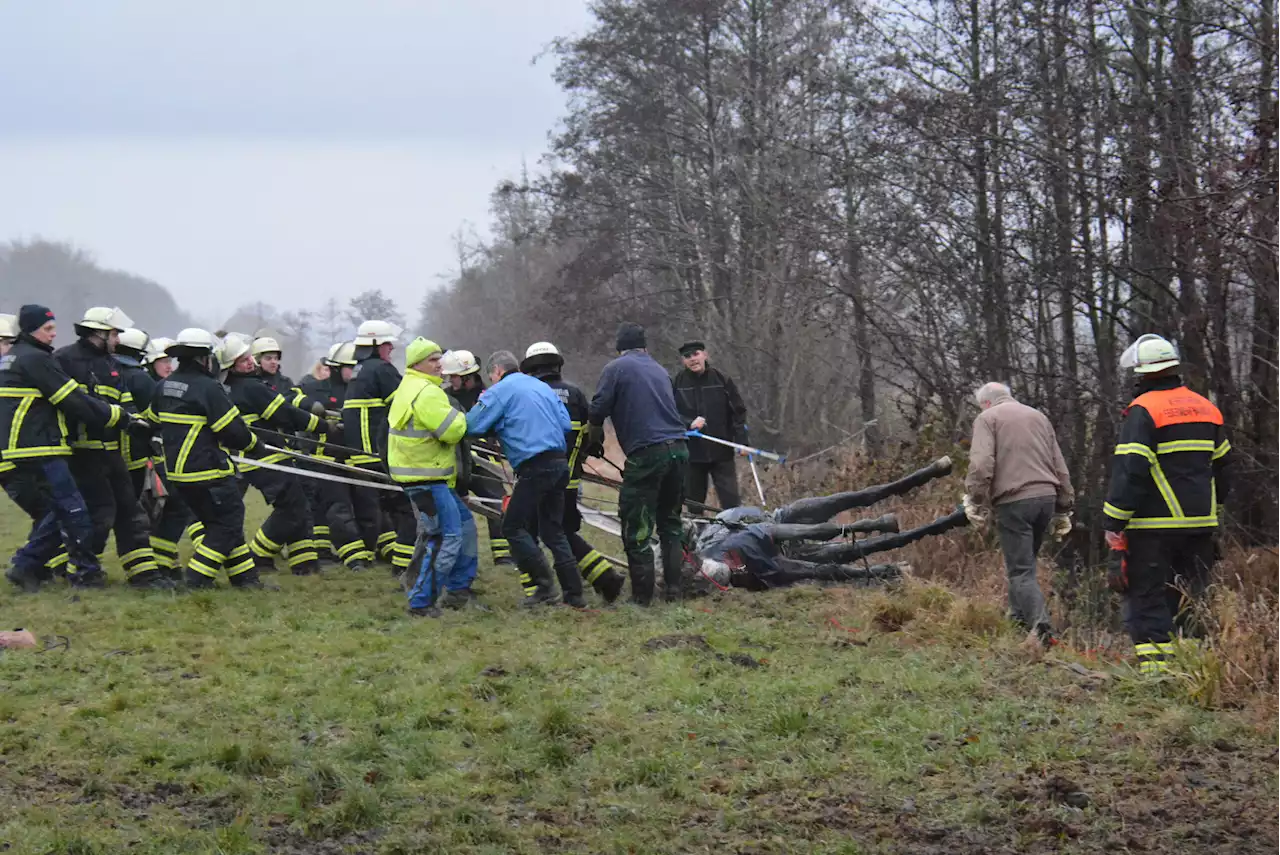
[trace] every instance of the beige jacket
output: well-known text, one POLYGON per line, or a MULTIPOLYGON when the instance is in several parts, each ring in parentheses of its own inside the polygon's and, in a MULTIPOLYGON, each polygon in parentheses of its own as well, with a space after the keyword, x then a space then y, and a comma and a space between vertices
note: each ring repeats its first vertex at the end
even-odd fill
POLYGON ((971 501, 978 507, 994 506, 1024 499, 1054 496, 1058 513, 1070 512, 1075 501, 1068 471, 1051 422, 1044 413, 1004 396, 995 402, 975 419, 966 489, 971 501))

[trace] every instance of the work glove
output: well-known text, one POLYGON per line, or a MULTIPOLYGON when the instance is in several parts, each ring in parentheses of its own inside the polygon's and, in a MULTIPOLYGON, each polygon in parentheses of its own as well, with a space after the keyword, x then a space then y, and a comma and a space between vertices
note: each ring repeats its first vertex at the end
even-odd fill
POLYGON ((690 425, 690 430, 699 431, 706 425, 706 418, 699 416, 694 419, 690 425))
POLYGON ((1127 570, 1127 537, 1124 532, 1115 532, 1107 531, 1104 535, 1109 551, 1107 584, 1109 588, 1118 593, 1124 593, 1128 590, 1129 584, 1127 570))
POLYGON ((1049 528, 1050 533, 1054 540, 1060 541, 1070 533, 1072 529, 1071 513, 1060 513, 1054 515, 1051 520, 1049 528))
POLYGON ((986 509, 980 508, 975 504, 967 494, 962 497, 962 505, 966 516, 973 527, 979 530, 984 529, 988 522, 988 513, 986 509))
POLYGON ((590 424, 588 427, 588 438, 586 452, 588 457, 604 458, 604 449, 605 433, 603 425, 590 424))

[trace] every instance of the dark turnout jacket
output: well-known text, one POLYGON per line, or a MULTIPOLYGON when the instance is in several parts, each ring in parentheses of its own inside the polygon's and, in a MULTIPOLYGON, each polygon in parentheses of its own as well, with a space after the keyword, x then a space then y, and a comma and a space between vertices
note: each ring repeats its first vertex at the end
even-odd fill
POLYGON ((1133 530, 1206 530, 1216 528, 1218 507, 1228 493, 1227 470, 1231 457, 1231 447, 1220 411, 1210 401, 1182 385, 1177 375, 1148 380, 1125 412, 1113 458, 1110 484, 1104 509, 1104 528, 1110 531, 1133 530))
MULTIPOLYGON (((708 364, 701 374, 685 369, 678 372, 672 381, 677 408, 687 427, 699 416, 706 418, 706 424, 700 431, 708 435, 746 445, 746 407, 732 379, 722 372, 708 364)), ((734 455, 734 449, 699 439, 691 439, 689 443, 690 461, 710 463, 728 459, 734 455)))
MULTIPOLYGON (((81 391, 104 402, 122 405, 126 412, 133 410, 132 399, 125 389, 118 364, 106 349, 82 337, 75 342, 54 352, 53 356, 64 372, 77 382, 81 391)), ((68 422, 69 444, 75 450, 117 450, 121 447, 118 426, 105 427, 97 423, 68 422)))
POLYGON ((388 434, 388 408, 401 380, 401 373, 390 363, 374 355, 362 360, 355 366, 343 407, 344 445, 363 450, 363 455, 351 455, 349 462, 356 464, 381 462, 386 453, 388 434))
MULTIPOLYGON (((232 373, 227 376, 227 387, 231 400, 240 411, 246 424, 251 425, 258 424, 276 432, 287 433, 294 431, 312 432, 318 429, 319 421, 318 416, 306 412, 288 403, 283 395, 277 392, 255 375, 241 375, 232 373)), ((280 452, 267 452, 256 448, 249 456, 266 463, 279 463, 288 459, 288 455, 280 452)), ((239 470, 243 472, 258 468, 252 464, 240 463, 239 470)), ((258 445, 283 444, 279 443, 258 443, 258 445)))
POLYGON ((115 427, 124 416, 120 405, 105 402, 86 394, 53 358, 53 349, 24 333, 0 360, 0 459, 6 462, 69 455, 68 422, 90 425, 100 429, 115 427))
POLYGON ((159 424, 165 452, 165 460, 169 480, 180 483, 204 482, 235 476, 235 469, 223 447, 249 450, 255 443, 255 438, 223 385, 192 361, 184 361, 170 376, 159 383, 151 401, 151 414, 159 424))

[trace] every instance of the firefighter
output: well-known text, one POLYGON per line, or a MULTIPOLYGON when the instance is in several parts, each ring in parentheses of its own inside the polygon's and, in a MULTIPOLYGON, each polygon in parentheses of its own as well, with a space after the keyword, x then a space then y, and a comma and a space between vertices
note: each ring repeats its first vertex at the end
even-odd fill
MULTIPOLYGON (((529 347, 519 368, 522 372, 538 378, 551 387, 569 412, 571 429, 565 434, 570 478, 565 492, 563 527, 584 581, 589 584, 609 603, 615 602, 623 587, 625 579, 602 554, 593 548, 580 534, 582 519, 578 506, 580 484, 587 453, 586 445, 589 403, 581 389, 561 379, 564 359, 552 342, 537 342, 529 347)), ((527 596, 532 596, 537 589, 532 580, 522 576, 521 580, 527 596)))
POLYGON ((455 490, 458 471, 456 445, 466 437, 466 417, 442 389, 441 364, 442 353, 437 344, 419 336, 406 347, 407 371, 388 411, 388 470, 394 480, 402 485, 422 525, 400 532, 399 549, 409 540, 409 614, 436 618, 441 612, 436 603, 444 592, 444 607, 462 608, 476 601, 471 586, 477 571, 477 536, 475 522, 469 510, 455 490))
POLYGON ((24 305, 18 315, 18 334, 12 347, 0 359, 0 461, 15 465, 9 478, 32 484, 32 489, 48 495, 48 510, 33 529, 25 545, 14 554, 5 577, 25 590, 36 590, 47 575, 46 566, 64 545, 80 570, 70 581, 78 587, 100 587, 106 582, 94 546, 93 524, 68 462, 71 456, 67 423, 84 424, 99 431, 113 428, 127 417, 119 403, 103 401, 80 390, 78 383, 67 375, 52 356, 56 330, 55 315, 44 306, 24 305))
MULTIPOLYGON (((464 413, 470 411, 486 388, 477 362, 472 352, 465 350, 452 350, 445 353, 442 362, 442 375, 448 382, 450 396, 459 403, 464 413)), ((486 468, 475 467, 468 480, 468 491, 479 498, 503 499, 507 496, 503 481, 493 474, 495 470, 501 470, 503 465, 501 455, 483 439, 470 440, 469 445, 475 457, 486 464, 486 468)), ((488 519, 487 523, 491 556, 494 566, 514 566, 508 540, 502 535, 500 519, 488 519)))
MULTIPOLYGON (((373 564, 374 554, 365 544, 354 515, 351 485, 343 483, 307 478, 314 523, 313 536, 316 541, 328 543, 330 550, 348 569, 358 572, 368 569, 373 564)), ((321 401, 328 411, 341 411, 346 395, 347 386, 355 365, 354 346, 351 342, 340 342, 332 345, 322 362, 327 372, 324 378, 314 375, 304 378, 299 385, 300 390, 309 398, 321 401)), ((328 447, 325 432, 311 435, 316 442, 311 451, 315 457, 336 461, 345 459, 343 453, 328 447)))
MULTIPOLYGON (((256 462, 238 462, 237 469, 242 478, 240 484, 242 494, 251 485, 258 489, 272 509, 250 543, 250 552, 260 573, 274 569, 274 558, 287 548, 287 562, 293 575, 311 575, 318 571, 318 557, 313 544, 311 513, 300 477, 258 465, 259 463, 291 467, 291 457, 262 448, 270 443, 260 442, 243 456, 256 462)), ((250 338, 231 332, 224 339, 218 353, 219 368, 226 373, 225 380, 230 398, 250 427, 256 424, 278 432, 330 430, 328 423, 313 413, 307 413, 286 402, 284 396, 274 391, 259 378, 250 338)))
MULTIPOLYGON (((351 456, 348 462, 373 471, 384 472, 387 443, 387 409, 402 379, 400 373, 389 361, 402 328, 385 321, 369 320, 359 326, 354 342, 356 363, 343 405, 344 445, 362 452, 351 456)), ((393 573, 400 574, 408 567, 412 554, 411 550, 397 549, 397 533, 415 525, 407 499, 400 493, 361 487, 353 490, 354 512, 367 548, 392 565, 393 573)))
POLYGON ((0 313, 0 357, 7 353, 18 336, 19 330, 17 316, 10 314, 0 313))
POLYGON ((1114 455, 1104 515, 1105 540, 1115 554, 1110 582, 1123 595, 1123 615, 1143 674, 1157 675, 1168 671, 1176 650, 1175 637, 1198 639, 1204 634, 1195 614, 1206 589, 1214 560, 1220 507, 1228 492, 1227 470, 1231 461, 1231 447, 1220 411, 1210 401, 1187 388, 1179 377, 1180 355, 1175 345, 1158 335, 1145 334, 1126 350, 1119 365, 1135 372, 1137 395, 1125 411, 1114 455))
POLYGON ((218 379, 217 339, 205 329, 189 328, 181 331, 165 352, 178 359, 178 367, 156 387, 150 408, 161 429, 169 484, 205 527, 186 569, 186 583, 190 588, 213 588, 220 568, 225 567, 231 585, 238 588, 265 589, 244 538, 244 503, 235 479, 235 469, 224 448, 247 450, 257 444, 254 435, 218 379))
MULTIPOLYGON (((87 424, 71 425, 72 470, 89 509, 95 532, 94 547, 99 555, 104 551, 109 534, 114 530, 117 552, 130 585, 146 588, 171 586, 168 578, 159 571, 150 543, 150 533, 145 516, 137 514, 137 499, 121 449, 122 426, 102 431, 87 424)), ((130 319, 118 308, 92 307, 74 327, 79 340, 53 353, 61 368, 89 394, 123 406, 126 412, 134 412, 132 398, 113 354, 120 334, 132 326, 130 319)), ((77 572, 73 562, 67 566, 68 575, 77 572)))
POLYGON ((155 426, 147 448, 153 471, 163 484, 165 495, 157 517, 153 522, 150 541, 157 564, 162 573, 175 582, 182 582, 183 576, 179 553, 179 543, 185 532, 195 545, 199 543, 203 530, 203 524, 197 520, 170 483, 165 468, 165 458, 158 434, 159 428, 151 405, 158 384, 172 373, 174 360, 165 352, 174 339, 156 338, 149 340, 142 360, 150 386, 149 390, 142 390, 141 385, 133 389, 134 405, 145 418, 155 426))

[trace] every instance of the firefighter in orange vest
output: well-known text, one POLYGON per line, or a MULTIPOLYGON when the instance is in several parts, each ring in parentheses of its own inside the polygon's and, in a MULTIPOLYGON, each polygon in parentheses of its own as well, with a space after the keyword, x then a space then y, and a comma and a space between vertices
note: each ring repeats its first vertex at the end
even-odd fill
POLYGON ((1231 448, 1220 411, 1213 403, 1184 386, 1179 375, 1180 356, 1175 345, 1158 335, 1142 335, 1122 356, 1121 369, 1131 369, 1137 377, 1137 396, 1125 411, 1115 452, 1104 514, 1105 537, 1113 553, 1110 583, 1123 594, 1123 615, 1143 674, 1160 674, 1169 670, 1180 636, 1193 639, 1203 634, 1194 611, 1206 588, 1215 557, 1215 541, 1221 504, 1227 493, 1226 469, 1231 459, 1231 448))

